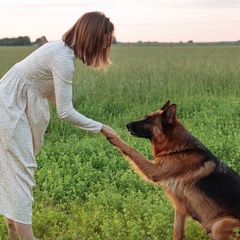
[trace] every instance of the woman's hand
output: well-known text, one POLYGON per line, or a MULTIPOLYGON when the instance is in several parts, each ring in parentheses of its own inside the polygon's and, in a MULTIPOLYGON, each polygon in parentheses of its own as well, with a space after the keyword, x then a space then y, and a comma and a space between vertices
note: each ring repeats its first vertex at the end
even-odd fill
POLYGON ((118 136, 118 135, 110 126, 106 125, 102 125, 101 133, 107 138, 108 133, 114 134, 114 135, 118 136))

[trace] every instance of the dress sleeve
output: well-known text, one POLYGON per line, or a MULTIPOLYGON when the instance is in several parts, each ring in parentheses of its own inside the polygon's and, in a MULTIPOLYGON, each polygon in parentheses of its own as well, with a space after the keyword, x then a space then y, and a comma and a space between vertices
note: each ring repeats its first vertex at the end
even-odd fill
POLYGON ((95 121, 81 114, 74 109, 72 102, 72 81, 74 70, 74 60, 69 60, 67 61, 63 59, 58 59, 52 68, 53 79, 54 83, 57 113, 59 118, 73 125, 82 129, 91 131, 97 133, 101 130, 102 126, 100 122, 95 121))

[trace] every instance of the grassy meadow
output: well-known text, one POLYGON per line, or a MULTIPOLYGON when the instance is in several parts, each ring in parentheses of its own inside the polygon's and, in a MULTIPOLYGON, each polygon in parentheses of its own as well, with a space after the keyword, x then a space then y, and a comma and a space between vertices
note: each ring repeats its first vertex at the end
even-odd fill
MULTIPOLYGON (((199 46, 195 45, 171 46, 149 46, 117 45, 112 47, 111 58, 113 65, 105 72, 90 69, 77 60, 74 78, 73 100, 75 108, 83 114, 93 119, 109 125, 116 130, 123 139, 150 159, 152 158, 150 145, 147 140, 134 138, 128 135, 125 125, 128 121, 140 119, 146 114, 161 107, 165 101, 170 100, 178 105, 178 117, 192 134, 207 146, 212 152, 235 170, 240 172, 240 45, 234 45, 199 46)), ((101 134, 94 134, 74 127, 63 122, 57 118, 55 107, 51 105, 51 120, 45 136, 45 144, 37 158, 38 166, 35 176, 37 183, 34 191, 33 226, 36 237, 41 240, 172 240, 174 210, 160 186, 154 186, 144 181, 136 174, 132 170, 128 163, 117 150, 110 145, 101 134)), ((15 63, 22 59, 35 49, 34 47, 0 47, 0 78, 15 63)), ((204 240, 208 239, 197 223, 190 219, 186 231, 186 240, 204 240)), ((4 221, 0 217, 0 240, 7 239, 4 221)))

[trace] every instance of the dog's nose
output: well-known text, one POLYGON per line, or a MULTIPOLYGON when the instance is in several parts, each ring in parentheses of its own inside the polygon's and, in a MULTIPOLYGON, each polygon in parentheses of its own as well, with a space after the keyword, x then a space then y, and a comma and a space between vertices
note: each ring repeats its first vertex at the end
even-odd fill
POLYGON ((131 127, 130 128, 131 124, 129 123, 127 123, 126 126, 127 129, 129 130, 131 127))

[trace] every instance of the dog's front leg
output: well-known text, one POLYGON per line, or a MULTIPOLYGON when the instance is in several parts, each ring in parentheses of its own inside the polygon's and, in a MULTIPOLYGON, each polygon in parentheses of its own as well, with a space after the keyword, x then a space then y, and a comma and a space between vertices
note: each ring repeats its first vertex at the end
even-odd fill
POLYGON ((175 209, 174 227, 174 233, 173 240, 182 240, 184 236, 185 225, 186 217, 185 215, 184 217, 184 215, 180 213, 178 209, 175 209))
POLYGON ((136 150, 127 144, 118 136, 114 134, 108 133, 106 135, 108 141, 112 144, 128 159, 129 159, 132 166, 136 172, 137 172, 148 181, 154 182, 154 177, 156 174, 157 168, 155 164, 150 161, 144 156, 136 150))

